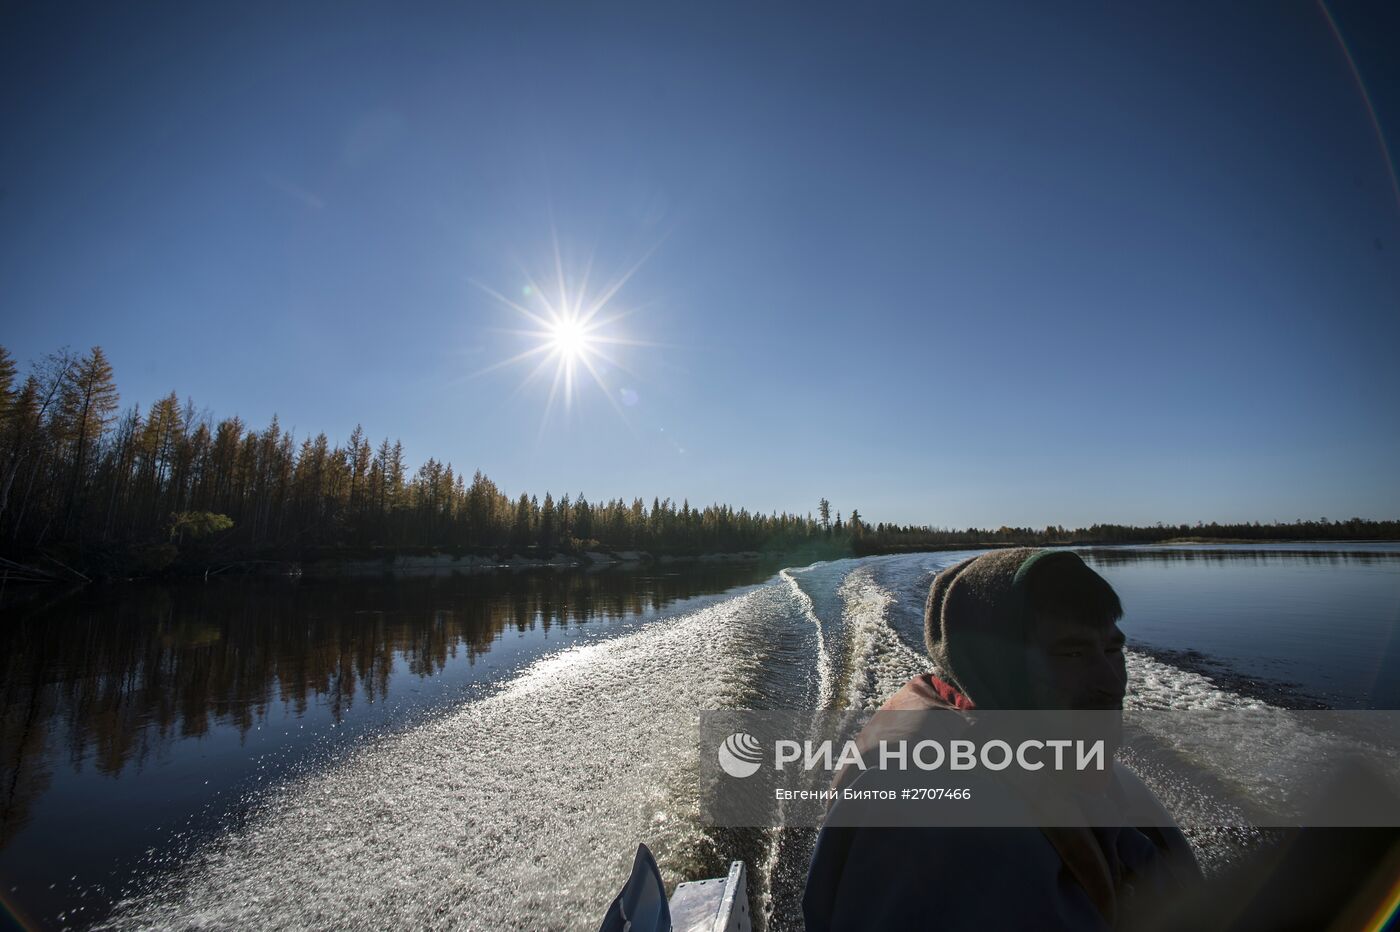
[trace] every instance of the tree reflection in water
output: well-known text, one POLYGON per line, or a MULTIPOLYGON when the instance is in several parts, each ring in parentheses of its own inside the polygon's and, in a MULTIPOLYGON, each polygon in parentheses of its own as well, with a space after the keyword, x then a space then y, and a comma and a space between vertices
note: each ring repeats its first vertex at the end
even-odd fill
POLYGON ((300 718, 311 704, 322 703, 339 723, 357 701, 380 702, 403 677, 430 678, 459 656, 473 664, 508 632, 534 632, 545 637, 555 629, 647 615, 677 600, 763 581, 772 569, 752 566, 700 565, 673 572, 552 572, 322 581, 251 579, 90 587, 58 597, 46 590, 5 606, 0 639, 0 848, 24 825, 28 811, 49 786, 55 766, 91 764, 104 774, 118 776, 179 740, 203 735, 215 727, 231 726, 244 735, 279 705, 300 718))

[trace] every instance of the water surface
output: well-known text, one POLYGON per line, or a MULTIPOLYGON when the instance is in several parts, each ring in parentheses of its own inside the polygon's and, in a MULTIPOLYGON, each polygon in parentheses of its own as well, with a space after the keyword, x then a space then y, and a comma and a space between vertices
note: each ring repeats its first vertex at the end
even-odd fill
MULTIPOLYGON (((329 927, 580 928, 594 926, 641 840, 654 848, 668 882, 720 873, 734 856, 750 863, 756 911, 774 928, 792 928, 811 838, 800 832, 717 832, 697 823, 695 711, 708 708, 872 708, 928 663, 922 652, 923 602, 931 576, 967 553, 932 553, 845 560, 783 570, 697 566, 660 573, 540 574, 334 582, 230 580, 216 584, 95 589, 5 609, 0 864, 6 899, 40 925, 329 927)), ((1145 707, 1230 708, 1297 694, 1338 706, 1396 707, 1395 635, 1400 622, 1400 547, 1332 548, 1318 555, 1272 547, 1095 549, 1084 555, 1119 588, 1125 605, 1133 704, 1145 707)))
POLYGON ((1189 653, 1194 666, 1261 679, 1271 685, 1293 688, 1334 708, 1400 708, 1400 544, 1320 545, 1318 550, 1303 553, 1296 543, 1259 546, 1118 548, 1085 551, 1084 557, 1113 583, 1125 605, 1124 631, 1136 645, 1189 653))
POLYGON ((179 862, 192 847, 239 820, 265 789, 375 736, 408 728, 426 717, 485 693, 539 656, 562 647, 619 635, 666 612, 684 609, 771 576, 771 568, 699 564, 684 570, 516 573, 338 580, 230 579, 172 584, 135 584, 7 592, 0 635, 0 894, 28 920, 52 926, 96 915, 130 881, 179 862))

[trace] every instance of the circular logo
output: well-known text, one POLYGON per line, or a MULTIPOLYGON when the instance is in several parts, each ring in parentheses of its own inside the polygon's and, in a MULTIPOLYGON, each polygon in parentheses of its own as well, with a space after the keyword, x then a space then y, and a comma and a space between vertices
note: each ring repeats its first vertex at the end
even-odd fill
POLYGON ((757 739, 746 733, 733 733, 720 746, 717 753, 719 765, 727 775, 737 778, 745 778, 754 774, 761 766, 761 746, 757 739))

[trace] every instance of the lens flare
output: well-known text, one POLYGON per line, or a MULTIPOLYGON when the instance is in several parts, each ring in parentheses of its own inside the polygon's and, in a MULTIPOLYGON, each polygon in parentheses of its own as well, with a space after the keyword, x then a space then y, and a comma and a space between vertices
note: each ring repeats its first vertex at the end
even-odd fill
POLYGON ((557 322, 553 325, 551 338, 556 352, 566 357, 578 358, 586 354, 589 350, 589 337, 586 329, 573 319, 565 319, 557 322))
POLYGON ((657 345, 628 338, 619 331, 616 324, 632 310, 619 310, 613 305, 618 294, 640 265, 633 266, 626 274, 594 295, 588 291, 591 262, 579 276, 568 276, 556 242, 555 253, 555 280, 544 287, 530 275, 519 289, 520 301, 477 282, 473 283, 505 307, 524 317, 532 328, 507 331, 529 342, 528 348, 480 371, 477 375, 517 363, 538 360, 521 384, 521 388, 542 376, 552 378, 541 429, 546 425, 557 401, 562 397, 565 410, 570 410, 586 376, 625 420, 622 407, 618 403, 619 390, 606 382, 614 371, 637 377, 613 355, 615 347, 657 345))

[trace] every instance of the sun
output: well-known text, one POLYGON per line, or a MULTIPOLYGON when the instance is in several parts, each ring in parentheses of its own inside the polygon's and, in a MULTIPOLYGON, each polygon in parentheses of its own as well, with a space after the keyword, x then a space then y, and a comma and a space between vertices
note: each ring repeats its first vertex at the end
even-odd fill
POLYGON ((516 300, 478 282, 472 283, 526 320, 531 328, 505 331, 527 341, 526 349, 475 374, 480 375, 512 364, 535 360, 536 364, 523 380, 521 388, 542 377, 551 381, 543 419, 547 422, 557 400, 562 399, 565 410, 571 409, 578 393, 590 382, 599 389, 616 411, 627 420, 619 401, 635 405, 635 390, 622 384, 612 384, 623 374, 635 376, 616 355, 620 347, 658 345, 628 338, 618 330, 618 322, 633 311, 617 309, 615 298, 640 264, 616 281, 596 293, 590 293, 588 269, 578 276, 568 275, 556 249, 556 278, 544 287, 535 279, 527 275, 516 300))
POLYGON ((577 360, 587 356, 593 348, 590 344, 590 338, 587 328, 574 318, 568 317, 556 320, 552 325, 550 336, 554 351, 566 359, 577 360))

